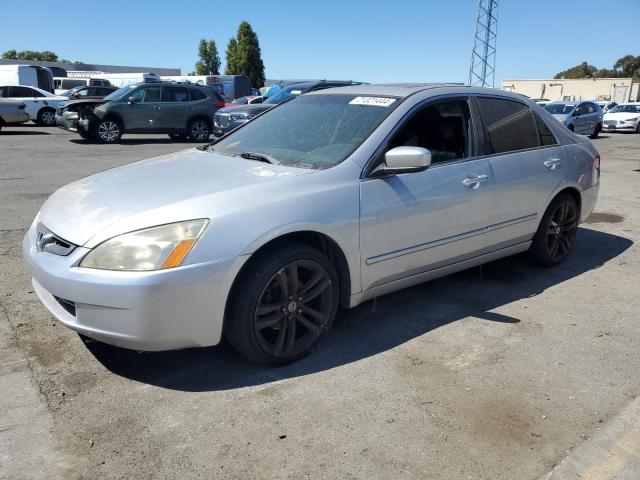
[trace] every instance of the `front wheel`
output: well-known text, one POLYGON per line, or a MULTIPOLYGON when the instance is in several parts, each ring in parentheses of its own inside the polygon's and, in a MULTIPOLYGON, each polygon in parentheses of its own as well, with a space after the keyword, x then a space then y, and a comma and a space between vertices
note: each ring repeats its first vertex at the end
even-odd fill
POLYGON ((55 110, 51 108, 43 108, 38 112, 37 119, 37 124, 44 126, 54 126, 56 122, 55 117, 55 110))
POLYGON ((529 253, 531 260, 538 265, 549 267, 559 265, 569 254, 575 241, 579 217, 579 211, 575 199, 567 193, 563 193, 555 198, 545 213, 533 240, 529 253))
POLYGON ((96 129, 96 135, 99 141, 103 143, 116 143, 120 140, 122 133, 122 129, 118 122, 112 119, 105 119, 101 120, 96 129))
POLYGON ((190 122, 187 131, 190 139, 195 142, 206 142, 209 138, 211 133, 211 129, 210 122, 204 119, 200 118, 196 118, 190 122))
POLYGON ((234 288, 225 324, 226 337, 235 348, 253 362, 266 365, 281 365, 301 358, 312 348, 330 327, 335 317, 338 305, 338 279, 333 265, 319 250, 294 242, 253 259, 234 288))
POLYGON ((593 132, 590 136, 590 138, 594 139, 597 138, 602 129, 602 128, 601 124, 597 124, 593 132))

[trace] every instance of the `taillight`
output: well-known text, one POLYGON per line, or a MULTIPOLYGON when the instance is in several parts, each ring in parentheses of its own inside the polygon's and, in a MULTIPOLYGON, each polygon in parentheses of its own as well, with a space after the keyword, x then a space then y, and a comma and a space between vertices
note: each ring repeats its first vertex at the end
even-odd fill
POLYGON ((219 109, 225 107, 225 103, 224 100, 219 100, 215 103, 215 107, 219 109))
POLYGON ((596 155, 596 157, 594 159, 594 166, 598 169, 600 169, 601 158, 600 155, 596 155))

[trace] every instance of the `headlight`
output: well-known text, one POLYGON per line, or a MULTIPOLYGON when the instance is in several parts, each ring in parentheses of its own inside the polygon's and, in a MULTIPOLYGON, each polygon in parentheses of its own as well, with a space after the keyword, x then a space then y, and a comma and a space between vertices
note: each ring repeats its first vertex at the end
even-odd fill
POLYGON ((208 219, 198 219, 159 226, 132 232, 115 237, 102 243, 89 252, 81 261, 80 266, 90 268, 108 270, 135 271, 147 271, 171 268, 179 266, 200 237, 209 223, 208 219))
POLYGON ((253 117, 254 115, 246 113, 232 113, 231 115, 231 119, 234 120, 248 120, 248 119, 253 117))
POLYGON ((634 122, 638 119, 636 118, 628 118, 630 119, 625 119, 625 122, 634 122))

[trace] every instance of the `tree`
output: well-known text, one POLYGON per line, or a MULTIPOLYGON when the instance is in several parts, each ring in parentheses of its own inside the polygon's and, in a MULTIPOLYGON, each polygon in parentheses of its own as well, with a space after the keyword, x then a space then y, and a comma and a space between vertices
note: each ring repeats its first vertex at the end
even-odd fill
POLYGON ((559 73, 554 76, 555 79, 568 79, 589 78, 593 78, 595 74, 598 70, 595 66, 591 65, 586 62, 582 62, 582 63, 559 73))
POLYGON ((248 22, 244 21, 239 25, 236 38, 230 40, 227 48, 226 59, 227 57, 226 73, 232 75, 245 75, 250 77, 253 86, 257 88, 262 87, 265 81, 264 65, 261 56, 261 52, 257 35, 248 22))
POLYGON ((198 55, 200 59, 195 65, 197 75, 220 75, 220 60, 216 44, 213 39, 208 42, 204 39, 200 39, 198 55))
POLYGON ((238 70, 237 65, 237 42, 235 38, 231 38, 228 43, 226 53, 226 58, 225 75, 235 75, 238 70))
POLYGON ((2 58, 5 59, 17 59, 17 51, 14 49, 6 51, 2 54, 2 58))
POLYGON ((640 56, 627 55, 617 60, 613 67, 619 74, 618 76, 625 77, 640 77, 640 56))

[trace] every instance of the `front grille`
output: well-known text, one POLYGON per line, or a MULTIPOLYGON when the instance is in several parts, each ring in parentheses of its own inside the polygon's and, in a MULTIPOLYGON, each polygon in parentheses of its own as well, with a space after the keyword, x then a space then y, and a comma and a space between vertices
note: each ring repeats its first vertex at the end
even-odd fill
POLYGON ((58 297, 54 296, 54 298, 62 307, 66 312, 75 317, 76 315, 76 309, 75 302, 58 297))
POLYGON ((36 229, 37 233, 36 240, 36 251, 49 253, 62 256, 68 256, 77 246, 57 236, 41 223, 38 223, 36 229))

